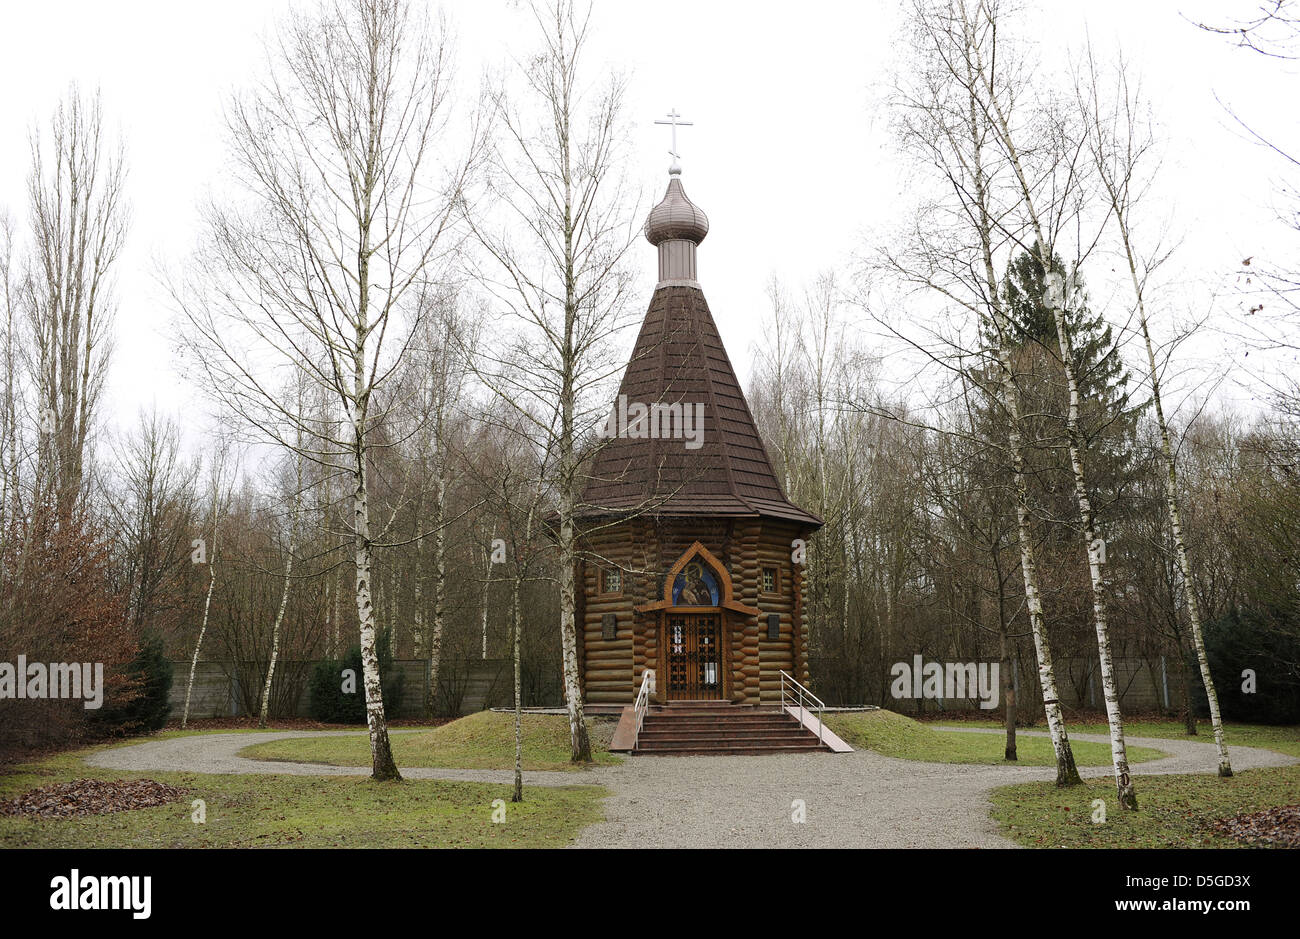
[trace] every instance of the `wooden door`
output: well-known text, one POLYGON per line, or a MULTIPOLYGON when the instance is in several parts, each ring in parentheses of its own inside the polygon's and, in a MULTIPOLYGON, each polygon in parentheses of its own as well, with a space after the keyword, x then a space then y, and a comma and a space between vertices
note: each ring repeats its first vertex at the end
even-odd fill
POLYGON ((667 613, 664 622, 664 641, 666 657, 666 696, 668 700, 722 699, 723 694, 723 673, 724 663, 719 615, 714 613, 667 613))

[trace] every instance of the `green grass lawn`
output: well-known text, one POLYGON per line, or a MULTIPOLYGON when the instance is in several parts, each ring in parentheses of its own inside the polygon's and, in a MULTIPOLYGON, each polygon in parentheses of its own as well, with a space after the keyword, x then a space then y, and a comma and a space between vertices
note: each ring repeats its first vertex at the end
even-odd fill
MULTIPOLYGON (((1232 746, 1249 746, 1270 749, 1300 758, 1300 726, 1276 726, 1233 723, 1225 723, 1225 735, 1230 754, 1232 746)), ((1198 721, 1198 735, 1187 736, 1182 721, 1124 721, 1125 736, 1176 739, 1214 744, 1213 728, 1208 720, 1198 721)), ((1068 733, 1109 735, 1109 729, 1105 723, 1085 724, 1067 723, 1068 733)), ((963 721, 960 726, 983 727, 1001 727, 1001 722, 982 720, 963 721)), ((1046 726, 1036 726, 1027 729, 1046 732, 1046 726)))
MULTIPOLYGON (((887 710, 828 714, 825 718, 826 725, 854 748, 873 750, 884 755, 904 759, 944 763, 1014 765, 1054 765, 1055 757, 1049 738, 1017 736, 1017 761, 1004 760, 1005 739, 1003 735, 938 731, 925 724, 887 710)), ((1101 766, 1111 764, 1109 744, 1076 741, 1072 746, 1077 766, 1101 766)), ((1141 747, 1128 747, 1130 763, 1160 758, 1166 754, 1158 750, 1141 747)))
POLYGON ((600 787, 575 785, 558 788, 527 787, 522 804, 509 804, 510 785, 409 780, 399 783, 375 783, 364 777, 307 777, 272 775, 206 775, 182 773, 125 773, 88 766, 81 759, 92 750, 81 750, 0 771, 0 800, 8 800, 34 787, 84 778, 118 779, 148 778, 191 790, 180 801, 162 806, 63 820, 0 816, 0 848, 38 847, 548 847, 568 845, 582 828, 601 819, 600 800, 608 793, 600 787), (206 801, 206 822, 200 825, 191 820, 193 799, 206 801), (506 799, 504 823, 492 822, 493 800, 506 799))
MULTIPOLYGON (((421 733, 391 735, 395 760, 400 767, 488 769, 514 769, 514 719, 511 713, 484 711, 421 733)), ((371 762, 368 738, 363 735, 340 737, 307 737, 279 740, 248 746, 239 754, 252 759, 310 762, 341 766, 368 766, 371 762)), ((525 770, 581 770, 570 762, 569 723, 564 715, 523 714, 522 722, 525 770)), ((594 762, 601 764, 619 763, 623 759, 607 751, 614 723, 588 720, 594 762)))
POLYGON ((1300 766, 1252 769, 1223 780, 1212 774, 1139 777, 1136 782, 1139 811, 1131 812, 1119 809, 1112 778, 1089 780, 1084 785, 1057 789, 1052 783, 1031 783, 997 788, 992 795, 992 817, 1000 824, 1003 834, 1022 845, 1034 847, 1160 848, 1177 847, 1242 847, 1239 842, 1210 833, 1205 828, 1212 820, 1300 802, 1300 766), (1100 825, 1092 822, 1095 798, 1106 802, 1106 822, 1100 825))

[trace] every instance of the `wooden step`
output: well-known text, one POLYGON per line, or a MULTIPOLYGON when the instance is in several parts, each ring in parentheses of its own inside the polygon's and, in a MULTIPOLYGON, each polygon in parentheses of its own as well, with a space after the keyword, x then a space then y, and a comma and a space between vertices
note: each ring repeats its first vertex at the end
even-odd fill
POLYGON ((756 755, 785 752, 808 752, 828 749, 804 724, 779 708, 732 704, 726 701, 683 701, 654 706, 647 711, 634 753, 653 755, 756 755))
POLYGON ((676 728, 663 728, 643 729, 638 739, 643 745, 649 742, 668 739, 719 740, 742 739, 761 739, 793 737, 798 738, 805 738, 805 734, 800 727, 787 725, 788 726, 749 730, 741 734, 726 730, 711 730, 676 728))
POLYGON ((688 712, 680 714, 663 714, 649 713, 644 717, 647 721, 652 720, 678 722, 703 722, 708 721, 717 722, 738 723, 775 720, 790 721, 794 720, 791 716, 778 713, 754 713, 734 714, 719 712, 715 713, 699 712, 688 712))
POLYGON ((761 755, 775 753, 806 752, 825 752, 815 739, 810 742, 788 743, 761 743, 737 741, 700 746, 656 747, 648 749, 637 748, 633 754, 640 756, 730 755, 761 755))
POLYGON ((787 721, 758 724, 711 723, 691 724, 668 722, 647 722, 643 724, 642 733, 685 732, 695 733, 740 734, 761 733, 800 730, 799 725, 787 721))
POLYGON ((724 749, 735 746, 775 746, 817 749, 821 746, 815 737, 810 739, 801 734, 792 733, 772 737, 750 738, 721 737, 711 738, 665 737, 647 741, 638 741, 638 750, 652 750, 693 748, 719 748, 724 749))

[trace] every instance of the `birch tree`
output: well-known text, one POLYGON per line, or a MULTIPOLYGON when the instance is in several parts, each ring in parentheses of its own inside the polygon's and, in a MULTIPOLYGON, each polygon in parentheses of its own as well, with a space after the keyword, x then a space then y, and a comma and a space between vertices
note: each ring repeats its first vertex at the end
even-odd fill
POLYGON ((1024 88, 1017 80, 1014 62, 1008 63, 1009 47, 999 41, 1000 11, 994 0, 952 0, 950 6, 961 42, 952 52, 960 56, 972 79, 975 104, 986 120, 991 137, 1006 162, 1020 199, 1016 207, 1050 283, 1048 303, 1053 316, 1068 395, 1067 429, 1080 533, 1087 556, 1100 671, 1109 726, 1118 800, 1124 808, 1137 809, 1136 793, 1130 777, 1111 649, 1106 586, 1103 570, 1104 552, 1095 524, 1085 461, 1085 443, 1080 428, 1080 395, 1074 352, 1066 315, 1067 305, 1081 303, 1082 289, 1065 290, 1065 277, 1055 264, 1057 235, 1069 221, 1076 221, 1082 196, 1081 142, 1073 138, 1048 108, 1037 111, 1037 137, 1029 148, 1022 146, 1027 124, 1017 110, 1024 88))
MULTIPOLYGON (((947 360, 956 352, 959 361, 990 361, 990 381, 981 383, 982 390, 1001 409, 1006 427, 1006 455, 1010 468, 1026 609, 1038 665, 1038 676, 1056 760, 1058 786, 1081 783, 1066 730, 1043 609, 1028 486, 1019 379, 1009 353, 1011 327, 999 287, 997 265, 1019 238, 1012 211, 1021 198, 1010 182, 1008 165, 999 151, 979 68, 979 52, 996 40, 991 28, 976 30, 965 20, 964 0, 914 4, 912 22, 921 66, 914 80, 900 88, 896 101, 901 136, 907 148, 937 170, 945 195, 922 209, 907 246, 881 251, 886 269, 971 316, 990 340, 991 349, 967 347, 967 340, 939 338, 933 358, 947 360)), ((958 366, 964 381, 972 372, 958 366)))
POLYGON ((413 512, 418 569, 415 578, 415 615, 427 666, 428 683, 424 705, 427 718, 434 714, 438 694, 443 643, 447 620, 448 527, 453 517, 447 512, 455 468, 452 458, 453 430, 465 401, 469 372, 466 349, 477 346, 477 327, 461 314, 457 293, 450 291, 430 302, 430 312, 423 322, 415 344, 420 354, 415 379, 419 429, 415 438, 415 460, 423 474, 417 485, 416 508, 422 508, 425 502, 425 475, 432 475, 431 505, 428 518, 413 512), (432 555, 429 573, 432 579, 432 620, 425 629, 422 606, 424 566, 424 540, 418 536, 422 527, 431 531, 432 555))
POLYGON ((1151 178, 1146 165, 1154 160, 1154 141, 1144 115, 1145 105, 1138 86, 1130 84, 1127 69, 1121 60, 1114 74, 1113 103, 1105 102, 1095 62, 1090 47, 1086 59, 1086 72, 1076 77, 1076 99, 1083 122, 1088 152, 1110 208, 1129 280, 1143 341, 1165 479, 1165 502, 1195 656, 1206 695, 1219 759, 1218 772, 1223 778, 1232 776, 1219 703, 1206 652, 1199 604, 1183 527, 1177 466, 1162 395, 1161 378, 1149 323, 1147 297, 1152 275, 1167 255, 1158 243, 1149 253, 1140 250, 1134 228, 1134 212, 1151 178))
MULTIPOLYGON (((444 31, 400 0, 334 0, 309 13, 292 12, 269 47, 262 79, 253 90, 232 100, 226 116, 239 195, 206 211, 207 242, 196 259, 192 278, 174 293, 185 319, 187 344, 203 368, 210 391, 262 437, 294 452, 297 432, 303 433, 301 455, 348 479, 349 523, 373 779, 400 779, 389 741, 378 668, 373 576, 375 551, 393 519, 372 519, 371 476, 377 429, 400 413, 382 397, 407 355, 439 276, 456 247, 457 208, 474 163, 479 137, 471 131, 467 148, 441 145, 451 119, 450 52, 444 31), (298 369, 340 404, 343 428, 296 413, 279 397, 274 376, 298 369), (452 168, 440 173, 435 165, 441 156, 452 168)), ((401 440, 401 428, 387 427, 383 444, 401 440)))
POLYGON ((626 204, 620 172, 624 83, 617 76, 591 90, 584 82, 591 11, 568 0, 530 5, 540 51, 518 66, 523 89, 519 97, 497 90, 494 111, 499 140, 492 154, 491 196, 504 221, 472 223, 483 260, 478 276, 518 329, 512 345, 500 354, 480 356, 479 375, 496 395, 513 405, 550 456, 547 481, 556 499, 555 532, 559 583, 561 649, 573 762, 590 762, 591 752, 577 662, 575 563, 579 555, 575 522, 584 486, 578 445, 608 401, 593 406, 590 395, 620 368, 609 356, 609 339, 620 326, 630 282, 623 259, 638 233, 626 204))
POLYGON ((199 541, 205 555, 208 568, 208 581, 199 628, 192 653, 181 720, 181 729, 187 727, 197 666, 209 622, 211 603, 216 583, 216 570, 220 521, 233 492, 234 482, 234 467, 223 448, 218 448, 209 465, 209 488, 208 537, 199 541))
POLYGON ((264 729, 267 725, 270 696, 279 653, 281 631, 293 578, 294 556, 298 541, 301 505, 303 490, 303 476, 304 460, 300 435, 295 446, 294 456, 295 474, 289 514, 281 595, 272 630, 271 650, 260 703, 258 726, 264 729))
MULTIPOLYGON (((485 503, 491 519, 491 539, 483 546, 488 570, 483 584, 491 583, 494 565, 506 561, 497 557, 497 548, 503 543, 509 563, 509 602, 507 611, 509 623, 513 681, 514 737, 514 786, 511 802, 523 802, 522 669, 522 637, 526 615, 521 596, 524 586, 544 579, 541 567, 547 553, 538 542, 540 520, 546 507, 545 466, 549 455, 529 438, 527 426, 512 407, 497 401, 487 409, 478 437, 487 449, 467 464, 478 486, 486 493, 485 503)), ((487 595, 482 598, 486 614, 487 595)), ((479 532, 489 531, 485 524, 479 532)))

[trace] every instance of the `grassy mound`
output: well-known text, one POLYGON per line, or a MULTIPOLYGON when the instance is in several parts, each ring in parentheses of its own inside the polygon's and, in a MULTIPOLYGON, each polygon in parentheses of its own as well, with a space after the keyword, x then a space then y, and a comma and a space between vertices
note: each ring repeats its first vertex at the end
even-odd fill
MULTIPOLYGON (((1004 760, 1005 737, 1001 734, 944 732, 888 710, 828 714, 824 721, 834 732, 856 749, 869 749, 890 757, 940 763, 1046 766, 1054 765, 1055 759, 1050 738, 1017 736, 1017 761, 1004 760)), ((1108 766, 1111 761, 1109 744, 1071 740, 1077 766, 1108 766)), ((1165 757, 1163 752, 1150 748, 1130 746, 1128 752, 1130 764, 1165 757)))
MULTIPOLYGON (((1226 722, 1225 737, 1230 753, 1234 746, 1246 746, 1270 749, 1300 758, 1300 725, 1263 725, 1226 722)), ((1127 719, 1123 722, 1126 737, 1149 737, 1207 743, 1213 745, 1214 741, 1212 726, 1208 720, 1198 720, 1198 735, 1188 736, 1181 721, 1169 720, 1158 721, 1127 719)), ((1109 729, 1105 723, 1069 721, 1066 726, 1069 734, 1090 734, 1109 735, 1109 729)), ((961 726, 995 728, 1002 726, 999 722, 984 720, 969 720, 962 718, 961 726)), ((1039 724, 1026 729, 1045 731, 1046 725, 1039 724)))
POLYGON ((1051 783, 1030 783, 997 788, 992 795, 994 820, 998 822, 1004 835, 1025 846, 1095 848, 1242 847, 1242 842, 1224 834, 1227 819, 1294 803, 1300 788, 1300 766, 1251 769, 1224 780, 1212 774, 1143 776, 1136 781, 1138 812, 1119 809, 1112 779, 1087 780, 1084 785, 1059 789, 1051 783), (1094 799, 1105 801, 1105 822, 1094 822, 1094 799))
MULTIPOLYGON (((422 733, 393 734, 390 738, 398 767, 414 767, 510 770, 514 767, 514 716, 509 713, 482 711, 422 733)), ((315 736, 272 741, 244 748, 239 755, 253 759, 318 763, 340 766, 368 766, 371 762, 368 737, 362 733, 354 736, 315 736)), ((526 770, 573 770, 582 768, 570 763, 569 726, 565 715, 524 714, 522 719, 523 765, 526 770)), ((607 750, 613 726, 588 719, 594 761, 602 764, 622 762, 607 750)))

